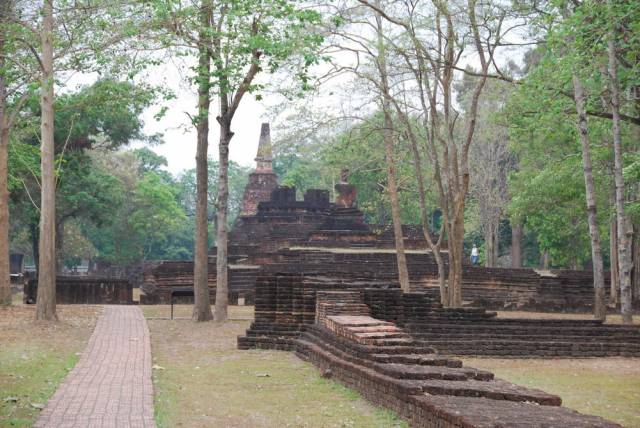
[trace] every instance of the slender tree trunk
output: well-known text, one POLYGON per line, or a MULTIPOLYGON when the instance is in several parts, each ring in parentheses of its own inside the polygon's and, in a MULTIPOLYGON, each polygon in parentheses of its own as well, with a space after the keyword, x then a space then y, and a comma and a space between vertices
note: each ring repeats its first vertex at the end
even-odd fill
POLYGON ((30 227, 30 234, 32 249, 32 254, 34 261, 35 271, 38 275, 40 265, 39 260, 39 234, 38 225, 32 224, 30 227))
POLYGON ((464 232, 464 222, 462 214, 454 213, 449 225, 449 277, 448 281, 449 297, 449 306, 455 308, 462 307, 462 271, 464 256, 463 248, 464 232))
MULTIPOLYGON (((11 304, 10 271, 9 248, 9 210, 8 205, 9 201, 8 182, 8 155, 9 133, 6 93, 6 83, 4 75, 0 72, 0 305, 11 304)), ((0 29, 0 70, 4 69, 4 37, 0 29)), ((0 15, 5 15, 8 3, 0 6, 0 15)), ((2 19, 0 19, 0 25, 2 25, 2 19)))
POLYGON ((56 222, 55 234, 56 238, 56 260, 57 272, 62 272, 64 265, 64 256, 63 252, 64 240, 64 233, 65 225, 64 221, 56 222))
POLYGON ((602 320, 606 320, 606 299, 603 264, 600 234, 597 222, 597 210, 594 184, 590 154, 590 145, 588 131, 587 116, 585 108, 585 96, 582 84, 578 76, 573 75, 574 98, 577 114, 577 126, 582 147, 583 173, 585 183, 587 210, 589 230, 591 242, 594 289, 595 293, 594 300, 594 315, 596 319, 602 320))
POLYGON ((637 224, 633 226, 634 232, 632 244, 632 262, 633 266, 632 271, 632 287, 633 301, 636 302, 640 300, 640 226, 637 224))
POLYGON ((497 231, 498 226, 495 224, 487 225, 485 232, 485 267, 496 267, 497 265, 498 252, 497 231))
MULTIPOLYGON (((415 135, 412 130, 410 122, 408 122, 406 115, 403 115, 403 121, 408 130, 411 145, 413 154, 413 161, 418 187, 419 202, 423 234, 435 259, 438 270, 438 281, 441 305, 448 306, 448 293, 446 281, 446 275, 444 262, 441 251, 442 236, 438 236, 434 245, 429 228, 429 224, 426 201, 426 193, 424 185, 424 176, 422 168, 420 152, 418 146, 415 135)), ((443 228, 440 228, 440 235, 443 235, 443 228)), ((402 112, 398 111, 399 115, 402 112)))
POLYGON ((216 297, 214 315, 215 322, 225 322, 228 318, 228 227, 227 222, 228 200, 228 178, 229 156, 229 144, 233 134, 230 128, 230 120, 222 113, 218 120, 220 124, 219 157, 218 195, 216 204, 217 210, 216 217, 218 227, 216 233, 217 260, 216 293, 216 297))
POLYGON ((619 302, 619 269, 618 250, 617 227, 617 216, 614 214, 611 219, 610 230, 610 300, 615 307, 619 302))
POLYGON ((54 99, 53 52, 53 0, 44 0, 42 19, 42 53, 41 57, 42 65, 41 112, 41 201, 40 224, 38 285, 37 296, 36 319, 41 320, 57 320, 56 307, 56 287, 55 204, 54 138, 54 111, 53 107, 54 99))
MULTIPOLYGON (((197 131, 196 174, 196 199, 194 269, 194 304, 192 316, 193 321, 207 321, 213 319, 210 301, 210 293, 208 283, 208 145, 210 94, 210 58, 208 50, 205 44, 206 33, 202 31, 199 36, 201 45, 199 51, 198 80, 198 116, 196 125, 197 131)), ((207 1, 202 1, 201 20, 202 30, 209 25, 210 10, 207 1)))
POLYGON ((540 267, 545 270, 549 269, 550 265, 549 254, 547 250, 546 250, 542 252, 540 259, 540 267))
POLYGON ((391 205, 391 210, 398 270, 398 275, 401 288, 404 292, 410 292, 410 285, 406 258, 400 213, 400 206, 398 196, 396 176, 396 168, 393 150, 392 120, 386 106, 384 114, 384 132, 385 149, 387 168, 388 189, 391 205))
MULTIPOLYGON (((398 271, 398 275, 401 289, 405 292, 410 292, 410 284, 405 251, 400 212, 400 207, 398 196, 396 170, 394 155, 394 147, 393 124, 391 116, 389 98, 390 94, 387 71, 385 46, 382 34, 382 19, 379 13, 376 13, 376 17, 378 36, 378 66, 382 88, 382 106, 384 117, 384 126, 383 133, 387 171, 388 191, 390 199, 398 271)), ((381 6, 378 0, 377 7, 381 6)))
POLYGON ((511 254, 511 262, 512 268, 522 268, 522 258, 521 243, 522 239, 523 229, 521 224, 512 225, 512 231, 511 254))
POLYGON ((614 154, 614 171, 616 194, 616 210, 617 218, 619 274, 621 315, 625 324, 632 324, 631 257, 631 244, 630 240, 631 234, 625 211, 625 190, 623 174, 622 146, 620 124, 620 100, 616 52, 615 33, 612 29, 609 35, 608 46, 609 66, 611 97, 612 123, 614 154))

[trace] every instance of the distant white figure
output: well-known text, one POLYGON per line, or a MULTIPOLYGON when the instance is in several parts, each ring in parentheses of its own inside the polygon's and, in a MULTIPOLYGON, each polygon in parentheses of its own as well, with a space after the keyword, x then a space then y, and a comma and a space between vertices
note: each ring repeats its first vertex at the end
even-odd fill
POLYGON ((479 258, 479 251, 476 245, 474 244, 471 251, 471 259, 472 265, 476 266, 479 258))

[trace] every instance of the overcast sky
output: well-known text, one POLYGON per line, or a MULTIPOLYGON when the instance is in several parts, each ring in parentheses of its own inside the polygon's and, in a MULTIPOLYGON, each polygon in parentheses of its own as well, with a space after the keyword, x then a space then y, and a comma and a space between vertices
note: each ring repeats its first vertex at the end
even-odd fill
MULTIPOLYGON (((161 105, 149 109, 144 113, 145 131, 149 134, 160 133, 164 135, 164 144, 152 147, 153 151, 167 158, 168 162, 168 170, 175 174, 186 169, 195 168, 196 136, 195 128, 191 125, 188 114, 195 115, 197 100, 194 90, 186 81, 185 76, 181 74, 176 65, 169 64, 151 73, 149 79, 155 83, 162 83, 175 92, 176 98, 163 104, 168 107, 168 111, 163 118, 158 121, 154 117, 161 105)), ((232 124, 232 129, 235 133, 230 145, 230 159, 246 166, 253 166, 258 144, 261 124, 264 120, 265 109, 263 105, 255 100, 254 95, 248 94, 243 99, 232 124)), ((218 110, 218 106, 214 98, 211 103, 209 146, 209 156, 217 160, 218 125, 215 119, 218 110)))

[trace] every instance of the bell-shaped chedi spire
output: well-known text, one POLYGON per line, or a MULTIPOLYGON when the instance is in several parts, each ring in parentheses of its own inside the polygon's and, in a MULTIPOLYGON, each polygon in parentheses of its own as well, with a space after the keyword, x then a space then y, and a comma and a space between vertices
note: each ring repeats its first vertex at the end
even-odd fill
POLYGON ((270 128, 269 123, 263 123, 261 127, 261 131, 260 135, 258 148, 257 155, 255 159, 256 163, 256 171, 265 172, 272 172, 272 150, 270 132, 270 128))
POLYGON ((256 215, 258 202, 269 201, 271 193, 278 185, 278 179, 272 168, 272 150, 269 123, 262 123, 258 149, 256 157, 256 170, 250 174, 248 183, 245 188, 241 212, 241 216, 256 215))

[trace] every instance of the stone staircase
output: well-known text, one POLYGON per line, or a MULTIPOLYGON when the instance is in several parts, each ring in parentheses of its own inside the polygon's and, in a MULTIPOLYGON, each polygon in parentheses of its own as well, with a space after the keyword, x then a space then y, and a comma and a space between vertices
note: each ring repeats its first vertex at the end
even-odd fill
POLYGON ((316 324, 306 326, 300 338, 293 340, 296 354, 319 367, 324 377, 332 377, 361 392, 367 399, 394 410, 418 427, 494 427, 498 426, 557 427, 612 427, 616 425, 597 417, 587 416, 562 407, 560 398, 542 391, 518 386, 494 377, 493 373, 463 366, 461 361, 443 356, 393 323, 374 318, 365 313, 367 306, 361 303, 361 292, 323 291, 318 294, 316 324))

